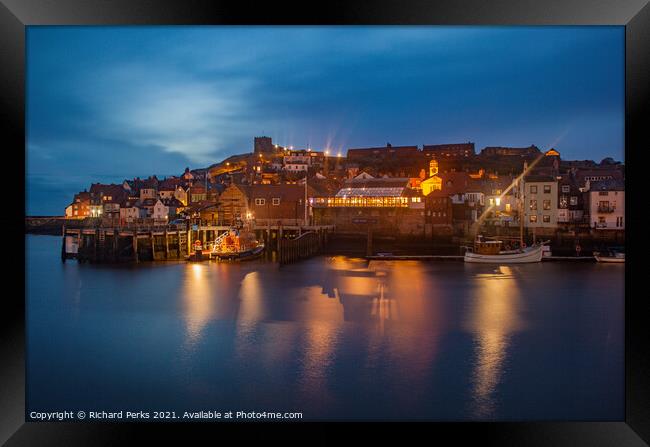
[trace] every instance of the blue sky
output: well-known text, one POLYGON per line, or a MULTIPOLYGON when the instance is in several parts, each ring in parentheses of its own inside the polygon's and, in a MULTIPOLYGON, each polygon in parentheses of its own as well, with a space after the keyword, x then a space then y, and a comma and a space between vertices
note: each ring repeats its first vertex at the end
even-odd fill
POLYGON ((185 167, 203 167, 235 153, 251 152, 254 135, 269 135, 279 144, 344 151, 348 148, 378 145, 416 145, 474 141, 478 150, 488 145, 556 147, 564 158, 600 160, 608 155, 623 161, 624 133, 624 27, 242 27, 29 27, 27 33, 27 214, 61 214, 75 192, 95 181, 118 182, 127 177, 180 174, 185 167))

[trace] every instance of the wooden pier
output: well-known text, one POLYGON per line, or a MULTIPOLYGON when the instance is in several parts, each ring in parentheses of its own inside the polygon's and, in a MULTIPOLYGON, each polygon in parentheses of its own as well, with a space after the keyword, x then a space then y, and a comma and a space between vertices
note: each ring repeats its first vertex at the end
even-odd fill
MULTIPOLYGON (((76 259, 80 262, 126 262, 184 260, 192 251, 193 243, 199 239, 204 247, 231 228, 227 226, 194 225, 188 229, 149 228, 63 228, 61 256, 64 263, 67 259, 76 259)), ((267 258, 283 263, 288 263, 318 253, 327 241, 329 232, 333 230, 332 226, 267 226, 252 227, 256 237, 265 243, 267 258)))

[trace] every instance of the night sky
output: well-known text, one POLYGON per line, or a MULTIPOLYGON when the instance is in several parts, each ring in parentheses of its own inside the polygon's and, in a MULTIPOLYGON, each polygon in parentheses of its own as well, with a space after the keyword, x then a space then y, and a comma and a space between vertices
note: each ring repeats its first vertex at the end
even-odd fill
POLYGON ((252 152, 253 136, 268 135, 279 144, 344 152, 351 147, 475 142, 477 151, 486 146, 527 146, 533 143, 542 149, 554 147, 567 159, 600 159, 610 156, 623 161, 624 133, 624 27, 397 27, 28 27, 27 38, 27 215, 62 215, 74 193, 94 182, 120 182, 125 178, 181 174, 185 167, 202 168, 235 153, 252 152))

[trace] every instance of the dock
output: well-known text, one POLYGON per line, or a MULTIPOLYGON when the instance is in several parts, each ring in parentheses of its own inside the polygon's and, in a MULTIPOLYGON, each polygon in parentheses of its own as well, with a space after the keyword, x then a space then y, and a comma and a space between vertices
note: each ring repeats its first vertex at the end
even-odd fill
MULTIPOLYGON (((81 262, 125 262, 185 260, 192 254, 194 242, 199 241, 205 246, 216 240, 220 235, 230 230, 231 226, 201 225, 193 225, 185 229, 176 229, 162 226, 143 228, 126 227, 102 228, 63 228, 61 258, 64 263, 68 259, 75 259, 81 262)), ((327 242, 329 233, 333 230, 334 226, 305 226, 261 225, 251 227, 259 240, 264 242, 266 255, 282 264, 287 264, 319 253, 327 242)))
MULTIPOLYGON (((459 255, 375 255, 371 256, 366 256, 365 259, 370 260, 387 260, 406 261, 410 260, 421 261, 458 261, 463 262, 465 256, 459 255)), ((549 262, 565 261, 568 262, 597 262, 593 256, 547 256, 542 258, 542 261, 549 262)))

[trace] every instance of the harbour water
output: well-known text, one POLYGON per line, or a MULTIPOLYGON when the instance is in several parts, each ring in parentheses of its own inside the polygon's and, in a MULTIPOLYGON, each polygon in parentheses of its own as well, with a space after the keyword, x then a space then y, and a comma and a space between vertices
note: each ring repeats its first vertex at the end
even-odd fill
POLYGON ((138 265, 94 265, 60 261, 60 237, 30 235, 26 237, 27 411, 81 410, 90 411, 301 411, 305 420, 622 420, 624 416, 624 265, 560 262, 505 266, 471 265, 460 262, 375 261, 339 256, 321 256, 283 267, 262 260, 243 263, 142 263, 138 265))

